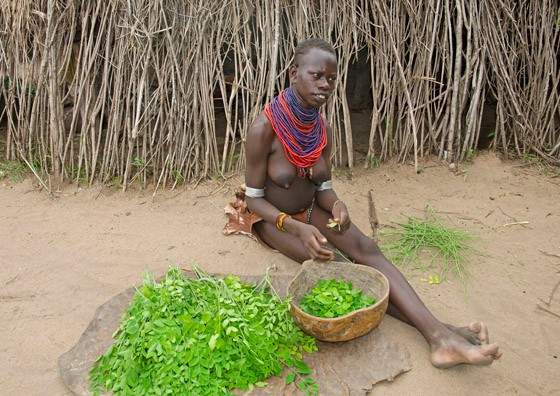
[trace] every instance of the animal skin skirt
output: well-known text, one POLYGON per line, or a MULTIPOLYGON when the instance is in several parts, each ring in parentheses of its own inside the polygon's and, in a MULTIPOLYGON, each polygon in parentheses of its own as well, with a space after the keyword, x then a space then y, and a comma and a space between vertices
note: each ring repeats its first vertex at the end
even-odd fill
MULTIPOLYGON (((248 236, 267 248, 273 249, 265 243, 264 243, 253 229, 254 224, 263 220, 262 218, 248 210, 245 197, 245 184, 243 184, 235 190, 235 194, 236 200, 227 204, 224 210, 229 219, 222 232, 225 235, 239 234, 248 236)), ((292 218, 305 223, 309 224, 315 201, 313 201, 309 208, 297 214, 291 215, 292 218)))

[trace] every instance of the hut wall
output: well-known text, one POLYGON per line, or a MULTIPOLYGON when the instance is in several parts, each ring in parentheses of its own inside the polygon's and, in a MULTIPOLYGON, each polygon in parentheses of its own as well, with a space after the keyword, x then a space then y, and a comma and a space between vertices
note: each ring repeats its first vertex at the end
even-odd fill
POLYGON ((131 183, 171 186, 243 169, 245 132, 269 99, 287 85, 287 69, 298 41, 311 37, 322 37, 333 43, 339 57, 339 81, 333 97, 323 110, 333 129, 333 163, 337 166, 367 166, 391 159, 415 162, 429 154, 450 162, 463 161, 479 147, 497 149, 507 155, 532 156, 557 165, 560 161, 560 9, 557 1, 467 0, 414 0, 403 2, 373 0, 334 1, 328 0, 269 1, 89 0, 53 0, 33 1, 13 0, 0 3, 0 152, 5 160, 23 161, 39 175, 88 183, 96 181, 117 183, 125 189, 131 183), (356 111, 367 118, 368 129, 355 127, 356 111), (363 155, 355 157, 357 143, 363 155))

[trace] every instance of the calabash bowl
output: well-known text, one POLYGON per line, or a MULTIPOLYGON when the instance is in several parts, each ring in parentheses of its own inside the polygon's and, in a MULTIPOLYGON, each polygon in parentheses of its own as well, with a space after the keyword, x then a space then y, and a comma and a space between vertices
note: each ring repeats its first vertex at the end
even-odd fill
POLYGON ((380 272, 368 266, 343 262, 328 262, 309 260, 303 263, 300 271, 290 283, 287 290, 292 298, 290 302, 290 311, 295 323, 306 333, 321 341, 334 342, 347 341, 365 335, 377 327, 382 320, 387 310, 389 299, 389 283, 386 277, 380 272), (311 315, 303 311, 299 306, 301 299, 317 285, 318 281, 323 279, 351 282, 354 288, 362 290, 363 294, 368 297, 374 297, 376 302, 371 306, 363 308, 335 318, 322 318, 311 315))

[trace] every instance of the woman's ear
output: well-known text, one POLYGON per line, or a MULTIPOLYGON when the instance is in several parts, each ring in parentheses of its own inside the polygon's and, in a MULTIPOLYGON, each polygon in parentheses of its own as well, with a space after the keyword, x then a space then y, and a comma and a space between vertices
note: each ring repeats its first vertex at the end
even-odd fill
POLYGON ((293 64, 290 67, 289 71, 290 81, 292 83, 296 82, 297 78, 298 69, 297 65, 293 64))

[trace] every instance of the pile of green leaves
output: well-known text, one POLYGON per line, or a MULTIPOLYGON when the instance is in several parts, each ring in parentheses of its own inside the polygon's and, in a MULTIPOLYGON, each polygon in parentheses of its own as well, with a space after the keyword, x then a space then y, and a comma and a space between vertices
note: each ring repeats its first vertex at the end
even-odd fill
POLYGON ((300 302, 300 308, 305 312, 316 317, 329 318, 333 318, 345 315, 353 311, 373 305, 376 298, 364 296, 362 290, 354 289, 352 282, 339 281, 335 279, 326 280, 322 279, 318 281, 317 286, 312 289, 310 293, 304 295, 300 302))
POLYGON ((315 395, 319 389, 312 378, 301 376, 312 372, 302 360, 302 351, 310 353, 317 350, 315 338, 305 334, 294 324, 289 313, 289 298, 282 301, 271 286, 267 275, 259 285, 250 285, 231 275, 226 278, 218 278, 207 275, 195 267, 197 278, 186 278, 178 268, 171 268, 164 279, 158 284, 150 274, 143 276, 143 286, 138 289, 124 315, 119 328, 114 334, 115 342, 95 363, 90 373, 91 390, 97 395, 106 389, 117 395, 228 395, 231 389, 241 388, 245 390, 268 385, 264 380, 271 375, 279 376, 286 366, 290 369, 286 382, 290 383, 299 378, 299 388, 315 395))

